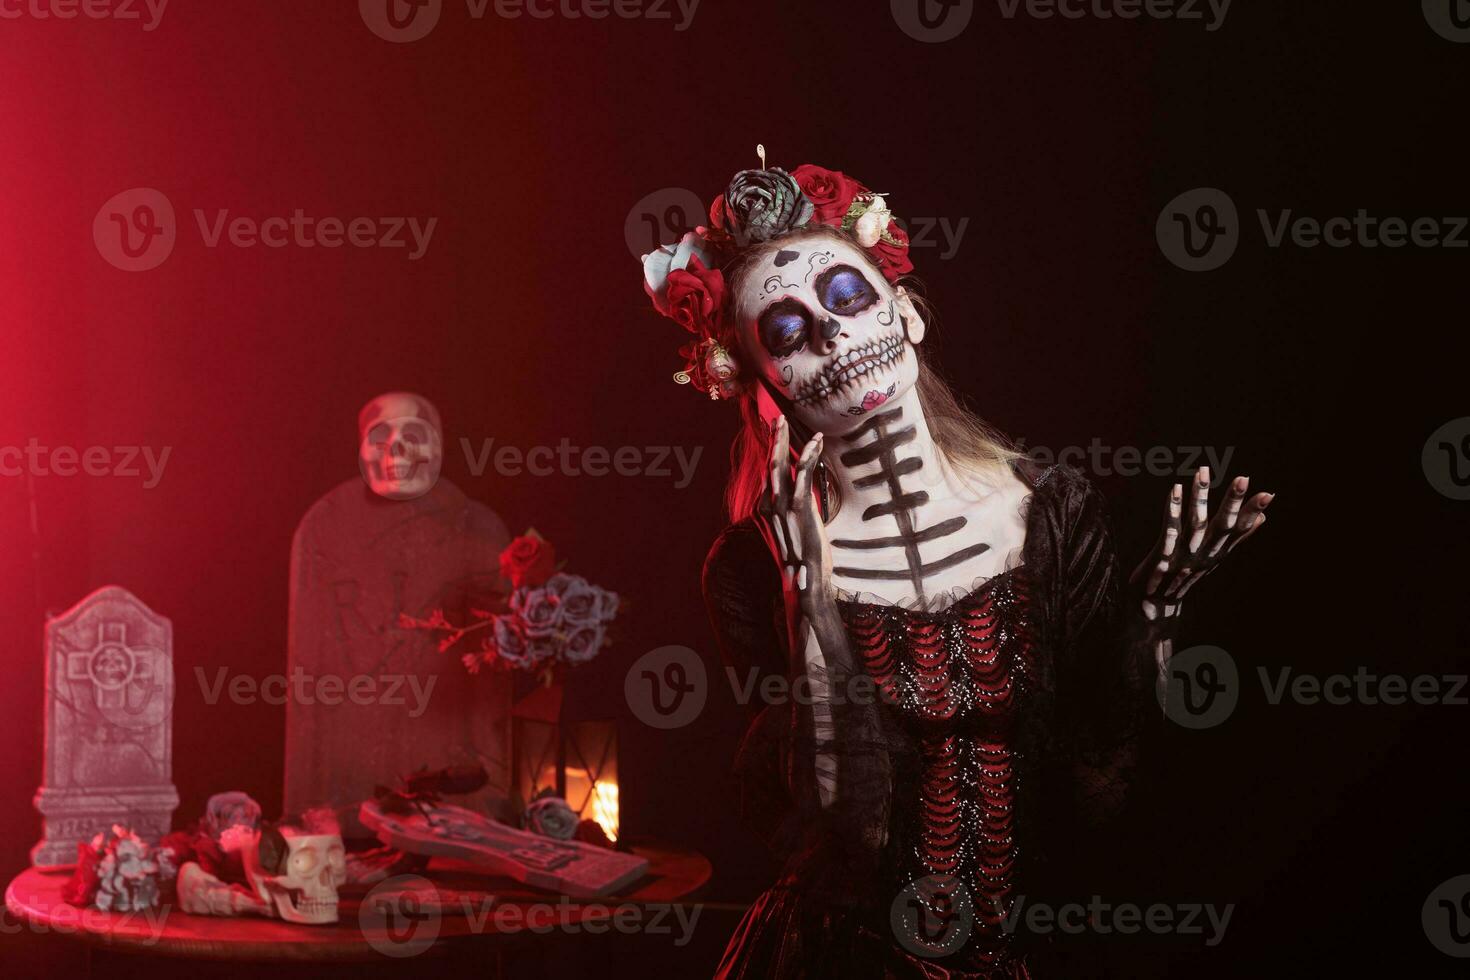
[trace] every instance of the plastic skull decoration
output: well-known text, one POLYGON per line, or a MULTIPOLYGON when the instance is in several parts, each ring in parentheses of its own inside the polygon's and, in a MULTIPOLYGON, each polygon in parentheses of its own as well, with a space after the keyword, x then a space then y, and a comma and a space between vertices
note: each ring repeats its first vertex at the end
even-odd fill
POLYGON ((252 887, 278 917, 297 924, 330 924, 338 921, 339 896, 338 889, 346 879, 345 853, 340 832, 330 811, 308 814, 304 826, 286 825, 261 829, 257 848, 246 854, 245 871, 252 887))
POLYGON ((406 392, 390 392, 372 399, 360 411, 358 419, 359 445, 359 462, 362 474, 372 490, 384 498, 395 500, 413 499, 428 493, 438 480, 443 464, 443 443, 440 416, 436 408, 421 396, 406 392))

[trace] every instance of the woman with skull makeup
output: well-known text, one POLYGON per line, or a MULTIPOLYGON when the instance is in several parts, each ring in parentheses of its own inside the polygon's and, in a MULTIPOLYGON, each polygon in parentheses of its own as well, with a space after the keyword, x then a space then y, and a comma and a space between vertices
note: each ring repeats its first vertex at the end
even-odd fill
POLYGON ((1015 451, 965 409, 924 360, 925 312, 899 280, 910 271, 906 237, 882 198, 842 173, 807 165, 788 172, 763 167, 740 172, 711 209, 710 224, 645 257, 645 288, 658 309, 693 333, 678 380, 739 406, 742 417, 726 499, 732 523, 717 539, 703 569, 706 599, 725 659, 739 668, 785 675, 794 695, 756 710, 738 755, 745 815, 786 862, 782 876, 749 910, 725 952, 719 977, 1040 977, 1058 962, 1045 937, 1027 936, 1015 903, 1083 901, 1097 889, 1087 870, 1107 848, 1137 771, 1150 687, 1166 669, 1186 592, 1264 523, 1271 494, 1248 495, 1248 478, 1234 480, 1214 517, 1208 515, 1209 471, 1168 495, 1159 542, 1130 577, 1122 574, 1110 540, 1101 499, 1081 474, 1065 466, 1042 468, 1015 451))

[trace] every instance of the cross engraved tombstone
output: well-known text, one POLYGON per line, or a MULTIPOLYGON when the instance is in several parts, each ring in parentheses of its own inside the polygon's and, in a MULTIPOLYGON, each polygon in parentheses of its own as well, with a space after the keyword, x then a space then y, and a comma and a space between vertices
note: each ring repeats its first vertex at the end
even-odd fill
POLYGON ((424 620, 436 608, 460 624, 502 591, 497 558, 509 541, 504 524, 488 507, 469 499, 447 479, 438 479, 424 495, 389 500, 360 479, 351 479, 322 497, 301 520, 292 545, 284 808, 288 813, 324 803, 338 808, 345 834, 368 835, 355 816, 358 804, 372 797, 374 788, 422 767, 483 763, 490 777, 488 787, 462 800, 485 811, 500 808, 509 794, 511 679, 494 671, 469 675, 456 652, 440 652, 437 634, 401 626, 400 613, 424 620))
POLYGON ((32 865, 48 867, 75 863, 78 844, 118 823, 127 826, 152 842, 167 833, 179 798, 171 777, 171 722, 174 686, 171 624, 122 587, 107 586, 92 593, 63 615, 48 620, 45 629, 46 680, 44 773, 34 803, 43 817, 43 838, 31 851, 32 865))

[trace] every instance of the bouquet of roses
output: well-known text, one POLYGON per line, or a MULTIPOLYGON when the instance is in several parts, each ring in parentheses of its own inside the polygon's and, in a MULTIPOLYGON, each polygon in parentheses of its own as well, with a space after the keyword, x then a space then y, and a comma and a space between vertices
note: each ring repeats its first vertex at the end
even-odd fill
POLYGON ((178 872, 169 849, 151 847, 134 832, 115 824, 108 833, 98 833, 89 843, 78 844, 78 862, 72 878, 63 889, 63 900, 78 907, 93 905, 104 911, 129 912, 152 908, 159 904, 162 884, 172 880, 178 872))
POLYGON ((497 614, 482 610, 470 610, 476 621, 466 626, 455 626, 436 608, 426 620, 400 614, 400 626, 444 633, 439 644, 441 652, 452 649, 472 633, 481 633, 479 646, 460 655, 469 673, 477 673, 482 667, 547 671, 592 660, 607 642, 607 629, 619 611, 619 595, 594 585, 582 577, 557 570, 554 548, 533 529, 513 541, 499 556, 500 570, 513 586, 507 614, 497 614))

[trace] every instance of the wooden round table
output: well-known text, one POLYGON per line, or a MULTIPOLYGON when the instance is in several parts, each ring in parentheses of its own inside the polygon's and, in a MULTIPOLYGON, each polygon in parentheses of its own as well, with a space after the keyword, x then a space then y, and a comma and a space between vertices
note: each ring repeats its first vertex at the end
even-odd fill
POLYGON ((96 946, 181 958, 242 961, 364 961, 444 953, 453 945, 488 940, 506 942, 560 932, 596 933, 649 927, 656 918, 677 929, 681 903, 696 896, 711 877, 711 863, 697 851, 657 843, 633 844, 632 852, 650 861, 648 874, 622 893, 597 899, 572 899, 470 871, 467 865, 436 858, 421 875, 402 876, 374 886, 350 886, 342 890, 339 923, 309 927, 255 916, 215 917, 193 915, 163 906, 146 912, 114 913, 74 907, 60 898, 71 871, 25 870, 11 882, 4 895, 8 911, 35 931, 72 936, 96 946))

